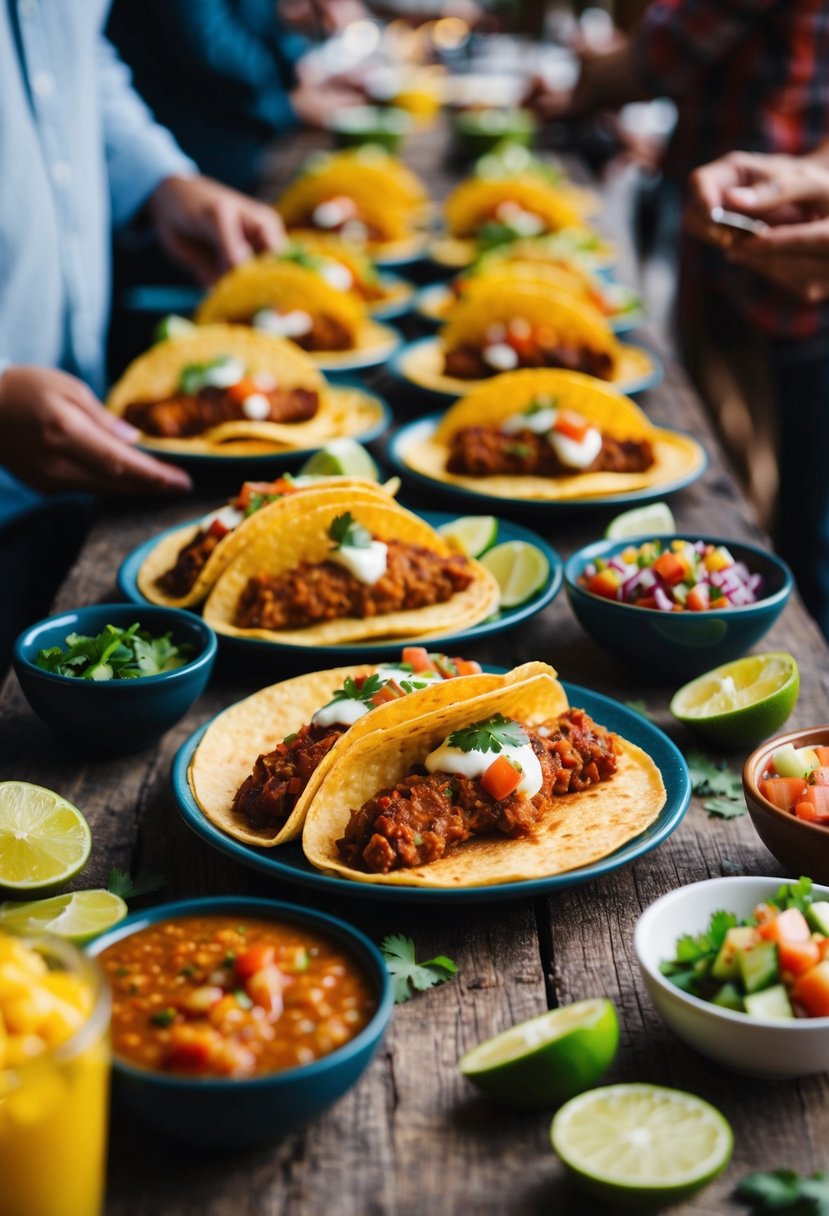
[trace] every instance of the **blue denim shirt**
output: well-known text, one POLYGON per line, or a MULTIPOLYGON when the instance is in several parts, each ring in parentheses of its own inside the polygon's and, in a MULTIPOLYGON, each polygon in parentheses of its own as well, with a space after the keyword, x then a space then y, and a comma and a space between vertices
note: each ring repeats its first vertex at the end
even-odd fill
POLYGON ((84 378, 99 394, 104 389, 106 333, 110 307, 110 229, 130 220, 161 181, 170 175, 195 172, 193 165, 132 89, 129 73, 101 32, 110 5, 104 0, 0 0, 0 370, 8 362, 63 368, 84 378))

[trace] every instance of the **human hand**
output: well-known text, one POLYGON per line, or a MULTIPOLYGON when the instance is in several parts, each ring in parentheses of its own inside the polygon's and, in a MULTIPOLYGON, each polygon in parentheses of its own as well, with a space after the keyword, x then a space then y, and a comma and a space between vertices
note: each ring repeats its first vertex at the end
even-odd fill
POLYGON ((727 254, 728 260, 744 266, 784 288, 805 302, 818 303, 829 298, 829 217, 808 222, 771 227, 761 235, 749 237, 735 245, 727 254))
POLYGON ((30 366, 9 366, 0 376, 0 455, 7 470, 35 489, 47 491, 81 490, 112 494, 187 492, 192 486, 185 472, 133 448, 140 433, 103 407, 83 382, 61 371, 30 366))
POLYGON ((184 177, 173 176, 166 179, 158 186, 149 201, 149 212, 163 247, 201 283, 207 287, 221 274, 257 253, 279 248, 285 241, 284 227, 274 209, 204 176, 184 177))

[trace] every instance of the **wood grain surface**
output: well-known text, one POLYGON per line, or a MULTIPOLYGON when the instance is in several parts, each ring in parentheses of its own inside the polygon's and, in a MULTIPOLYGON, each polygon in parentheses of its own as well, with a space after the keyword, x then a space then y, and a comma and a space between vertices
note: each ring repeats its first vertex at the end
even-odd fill
MULTIPOLYGON (((101 760, 56 740, 27 707, 12 675, 0 692, 0 776, 33 781, 58 790, 84 811, 92 827, 95 845, 82 885, 105 884, 111 866, 155 869, 166 876, 165 899, 208 893, 254 893, 319 905, 351 920, 377 939, 392 931, 412 934, 420 956, 445 952, 458 962, 458 979, 397 1008, 385 1045, 360 1084, 313 1127, 268 1150, 227 1156, 194 1154, 156 1140, 119 1113, 113 1117, 108 1216, 480 1216, 600 1213, 603 1209, 571 1188, 548 1144, 548 1113, 511 1113, 476 1096, 455 1069, 459 1054, 487 1036, 554 1005, 606 993, 616 1004, 623 1025, 621 1047, 609 1080, 646 1080, 684 1087, 716 1103, 737 1133, 734 1160, 726 1175, 678 1210, 703 1216, 742 1211, 730 1198, 735 1182, 749 1170, 785 1165, 807 1171, 827 1166, 829 1091, 825 1077, 786 1083, 753 1082, 723 1071, 685 1047, 663 1026, 643 990, 632 949, 632 929, 641 910, 672 887, 721 874, 780 874, 780 867, 759 842, 747 816, 728 821, 709 818, 697 799, 670 840, 632 866, 588 885, 569 888, 550 899, 462 908, 415 908, 326 899, 266 880, 212 851, 187 830, 176 813, 169 790, 170 759, 189 734, 221 708, 285 673, 278 662, 243 666, 225 657, 203 699, 156 748, 118 760, 101 760)), ((474 649, 474 658, 504 664, 535 658, 552 661, 563 677, 623 700, 639 699, 684 749, 693 744, 666 712, 672 688, 652 686, 602 655, 578 626, 562 593, 545 612, 520 629, 474 649)), ((680 370, 669 363, 664 384, 644 397, 652 418, 697 434, 709 451, 710 467, 702 481, 672 502, 681 530, 763 541, 735 485, 700 406, 680 370)), ((112 599, 117 568, 130 549, 162 529, 212 507, 223 495, 201 491, 186 501, 108 506, 102 510, 80 558, 58 595, 56 609, 112 599)), ((800 663, 802 685, 792 727, 827 721, 829 652, 815 625, 794 598, 762 648, 790 650, 800 663)), ((570 514, 544 532, 564 555, 602 534, 608 514, 570 514)), ((442 145, 437 136, 413 139, 412 161, 440 191, 450 176, 436 158, 442 145)), ((624 240, 625 200, 612 195, 604 224, 624 240)), ((310 149, 306 139, 281 154, 281 173, 310 149)), ((659 351, 659 336, 646 332, 642 338, 659 351)))

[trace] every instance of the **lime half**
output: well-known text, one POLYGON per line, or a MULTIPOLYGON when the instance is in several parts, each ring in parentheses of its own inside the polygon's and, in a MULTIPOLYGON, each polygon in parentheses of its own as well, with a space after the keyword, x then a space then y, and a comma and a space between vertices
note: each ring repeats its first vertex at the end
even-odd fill
POLYGON ((107 930, 124 918, 128 911, 126 903, 120 896, 102 888, 73 892, 47 899, 25 902, 8 901, 0 905, 0 929, 6 928, 21 932, 53 934, 81 944, 107 930))
POLYGON ((545 554, 536 546, 524 541, 514 540, 497 545, 484 554, 480 560, 495 578, 499 585, 501 593, 501 607, 506 608, 515 607, 528 599, 544 585, 549 576, 549 562, 545 554))
POLYGON ((476 558, 492 547, 496 541, 498 530, 498 521, 492 515, 460 517, 438 527, 437 531, 453 549, 469 557, 476 558))
POLYGON ((615 1008, 607 998, 596 998, 563 1006, 526 1021, 482 1043, 464 1055, 458 1064, 462 1074, 491 1097, 515 1105, 527 1107, 552 1107, 595 1084, 613 1061, 618 1046, 619 1028, 615 1008))
POLYGON ((75 876, 85 865, 91 849, 91 836, 89 826, 81 813, 57 793, 40 786, 18 781, 0 782, 0 892, 12 895, 34 895, 59 886, 75 876))
POLYGON ((640 537, 647 538, 675 533, 676 525, 674 517, 668 504, 664 502, 656 502, 626 511, 616 516, 610 523, 605 532, 605 538, 619 540, 640 537))
POLYGON ((751 745, 775 733, 790 716, 797 701, 799 689, 799 669, 791 654, 774 652, 749 656, 717 668, 693 680, 679 689, 672 698, 670 708, 673 715, 701 735, 724 747, 751 745))
POLYGON ((607 1200, 627 1206, 651 1207, 676 1202, 711 1181, 728 1165, 733 1147, 733 1134, 727 1121, 713 1106, 689 1093, 643 1083, 613 1085, 590 1090, 570 1100, 556 1113, 551 1126, 551 1144, 564 1164, 585 1188, 607 1200))
POLYGON ((343 437, 332 441, 311 456, 300 469, 300 475, 321 476, 344 476, 373 481, 377 481, 379 476, 378 467, 367 449, 351 438, 343 437))

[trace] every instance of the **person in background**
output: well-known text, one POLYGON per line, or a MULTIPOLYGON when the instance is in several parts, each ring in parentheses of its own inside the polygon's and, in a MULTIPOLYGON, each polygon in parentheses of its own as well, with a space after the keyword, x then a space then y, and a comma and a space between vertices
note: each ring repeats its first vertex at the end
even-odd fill
MULTIPOLYGON (((534 97, 537 108, 545 117, 581 114, 659 95, 675 99, 679 119, 666 156, 664 171, 686 203, 692 170, 740 148, 759 153, 803 157, 815 152, 829 133, 829 7, 824 0, 652 0, 626 42, 583 59, 581 76, 573 93, 565 97, 542 90, 534 97)), ((788 351, 786 358, 809 357, 816 386, 823 381, 822 359, 829 358, 829 306, 816 300, 799 300, 776 279, 759 274, 756 263, 728 258, 720 246, 702 245, 687 231, 681 241, 676 333, 686 366, 713 412, 727 448, 764 524, 771 523, 778 476, 773 429, 782 404, 774 395, 769 350, 788 351)), ((809 577, 802 567, 796 571, 802 583, 809 577)), ((822 612, 812 598, 813 611, 822 612)))
MULTIPOLYGON (((280 18, 275 0, 114 0, 106 32, 133 73, 136 88, 190 156, 212 176, 240 190, 254 191, 259 180, 263 157, 276 138, 302 125, 325 127, 327 118, 344 106, 363 100, 363 93, 347 82, 319 80, 302 61, 314 44, 280 18)), ((300 4, 291 15, 305 25, 310 20, 320 34, 330 33, 362 7, 343 6, 344 0, 319 0, 300 4)))
POLYGON ((110 228, 134 224, 151 227, 170 254, 204 284, 252 253, 279 245, 284 234, 274 211, 204 177, 133 91, 128 72, 101 32, 107 4, 60 5, 28 0, 0 2, 0 316, 0 521, 28 508, 34 497, 20 483, 45 491, 166 492, 189 489, 187 474, 135 450, 136 432, 107 413, 98 400, 105 387, 105 345, 110 306, 110 228))

